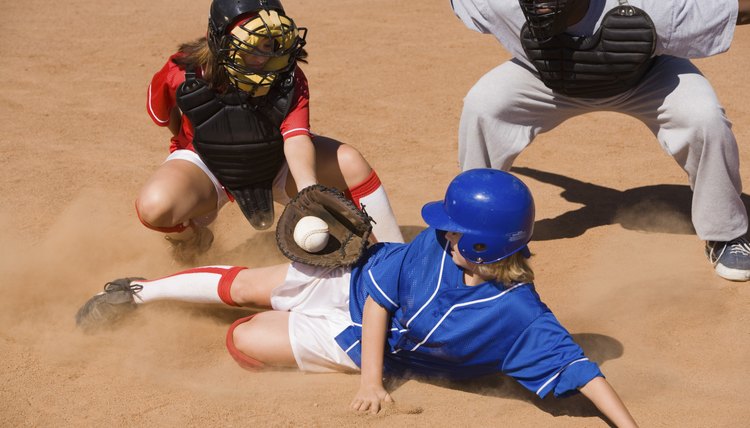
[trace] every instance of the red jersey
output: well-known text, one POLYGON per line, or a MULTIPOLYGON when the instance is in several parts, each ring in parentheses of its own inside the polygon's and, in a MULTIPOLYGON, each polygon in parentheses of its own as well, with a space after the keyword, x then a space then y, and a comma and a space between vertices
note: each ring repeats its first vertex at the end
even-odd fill
MULTIPOLYGON (((185 70, 173 62, 173 58, 178 57, 182 53, 176 53, 170 57, 166 64, 153 77, 148 89, 147 104, 147 111, 149 115, 156 124, 163 127, 168 126, 170 121, 170 111, 176 107, 176 90, 185 79, 185 70)), ((294 87, 295 100, 288 114, 280 126, 280 130, 284 140, 297 135, 311 135, 309 121, 309 90, 306 77, 300 68, 296 66, 294 87)), ((195 151, 192 144, 193 136, 193 127, 188 118, 183 115, 180 132, 171 138, 170 152, 180 149, 187 149, 195 151)), ((200 69, 196 73, 200 78, 200 69)))

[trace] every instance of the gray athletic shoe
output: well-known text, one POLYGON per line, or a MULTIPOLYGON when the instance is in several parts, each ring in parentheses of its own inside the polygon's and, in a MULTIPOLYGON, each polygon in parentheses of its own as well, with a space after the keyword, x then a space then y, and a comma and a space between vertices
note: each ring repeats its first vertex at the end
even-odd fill
POLYGON ((711 263, 713 264, 717 274, 723 278, 733 281, 746 281, 750 280, 750 243, 744 236, 727 242, 711 241, 706 242, 705 252, 711 263))
POLYGON ((186 239, 176 239, 167 235, 165 238, 171 245, 172 257, 178 262, 185 265, 189 265, 193 264, 198 256, 208 251, 213 243, 214 236, 211 230, 205 227, 194 227, 195 234, 186 239))
POLYGON ((77 326, 87 332, 93 332, 103 327, 110 326, 115 323, 124 315, 136 309, 136 304, 134 300, 134 294, 142 290, 143 286, 138 284, 130 284, 134 281, 145 279, 138 277, 130 277, 128 278, 121 278, 105 284, 104 291, 95 295, 90 299, 80 308, 75 317, 77 326))

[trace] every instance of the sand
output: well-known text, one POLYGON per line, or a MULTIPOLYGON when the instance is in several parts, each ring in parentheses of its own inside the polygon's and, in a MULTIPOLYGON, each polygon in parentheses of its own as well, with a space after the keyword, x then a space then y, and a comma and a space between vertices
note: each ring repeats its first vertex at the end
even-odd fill
MULTIPOLYGON (((168 131, 154 126, 145 111, 146 90, 151 77, 180 43, 200 36, 205 30, 208 1, 54 2, 31 0, 3 3, 0 109, 0 182, 6 196, 0 206, 0 403, 0 426, 555 426, 607 426, 590 404, 580 398, 539 400, 506 377, 455 384, 410 379, 389 385, 396 403, 375 416, 354 414, 346 408, 358 387, 358 375, 287 372, 249 373, 235 365, 222 345, 228 324, 247 311, 180 304, 155 304, 136 312, 116 332, 87 336, 76 329, 72 318, 78 307, 107 281, 121 276, 159 277, 181 269, 170 259, 164 239, 139 224, 132 205, 140 186, 167 155, 168 131)), ((743 427, 750 416, 744 389, 750 381, 750 285, 722 280, 712 272, 689 220, 690 192, 685 175, 642 124, 622 114, 603 113, 581 116, 544 135, 516 160, 516 171, 535 193, 538 219, 533 261, 540 295, 601 368, 643 427, 743 427)), ((334 2, 286 0, 287 12, 308 29, 309 64, 303 67, 311 85, 313 131, 353 144, 370 160, 386 186, 399 222, 409 237, 425 227, 418 211, 424 202, 440 199, 451 178, 458 172, 456 135, 463 96, 480 76, 509 56, 492 38, 467 30, 444 1, 342 0, 334 2)), ((750 29, 739 28, 729 53, 696 62, 713 83, 739 139, 743 178, 750 179, 750 110, 745 101, 750 29)), ((225 207, 215 225, 216 244, 200 263, 257 266, 283 261, 271 233, 251 230, 236 205, 225 207)))

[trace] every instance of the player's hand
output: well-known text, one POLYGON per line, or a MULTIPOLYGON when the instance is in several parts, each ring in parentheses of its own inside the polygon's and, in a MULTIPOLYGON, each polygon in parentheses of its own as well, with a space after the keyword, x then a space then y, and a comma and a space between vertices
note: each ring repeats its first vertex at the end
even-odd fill
POLYGON ((360 412, 364 412, 368 411, 372 414, 377 414, 381 407, 381 402, 386 402, 390 403, 394 402, 389 393, 381 386, 368 386, 362 385, 349 406, 354 410, 360 412))

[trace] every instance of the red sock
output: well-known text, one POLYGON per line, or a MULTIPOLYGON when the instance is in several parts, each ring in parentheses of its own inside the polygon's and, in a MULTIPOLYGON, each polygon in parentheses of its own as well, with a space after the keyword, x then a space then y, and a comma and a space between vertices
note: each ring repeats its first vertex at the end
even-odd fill
POLYGON ((348 189, 347 195, 351 198, 357 207, 366 211, 374 219, 373 230, 373 234, 378 242, 404 242, 404 240, 384 188, 374 169, 367 178, 362 182, 348 189))

